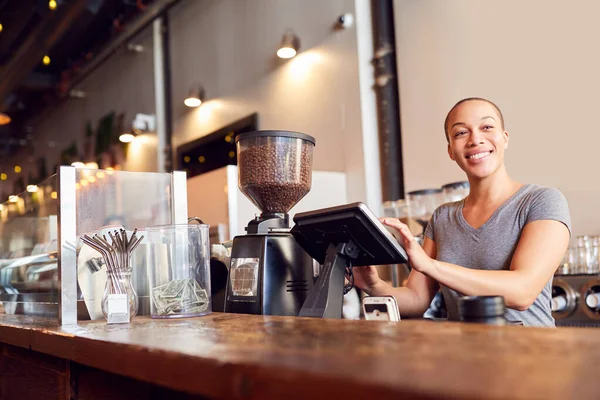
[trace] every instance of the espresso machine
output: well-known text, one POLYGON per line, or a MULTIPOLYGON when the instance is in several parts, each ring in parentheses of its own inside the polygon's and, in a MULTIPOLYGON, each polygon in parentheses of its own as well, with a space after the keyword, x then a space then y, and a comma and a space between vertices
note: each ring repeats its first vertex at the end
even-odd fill
POLYGON ((312 178, 312 157, 315 139, 308 135, 295 132, 270 130, 243 133, 236 137, 238 168, 238 188, 261 212, 246 227, 246 234, 234 237, 232 245, 224 308, 224 312, 237 313, 297 316, 314 282, 313 259, 298 244, 290 233, 288 211, 310 191, 312 178))

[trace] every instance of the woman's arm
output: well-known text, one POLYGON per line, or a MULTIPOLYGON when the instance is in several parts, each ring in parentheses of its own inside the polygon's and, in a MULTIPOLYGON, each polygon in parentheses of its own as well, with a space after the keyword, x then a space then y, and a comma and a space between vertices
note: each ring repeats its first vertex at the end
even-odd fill
POLYGON ((552 220, 540 220, 531 222, 525 225, 510 265, 510 270, 502 271, 477 270, 438 261, 426 254, 414 240, 406 225, 395 219, 386 219, 384 223, 397 229, 401 232, 412 268, 449 287, 465 295, 500 295, 504 297, 507 307, 519 310, 526 310, 534 301, 555 272, 568 246, 569 240, 569 230, 563 223, 552 220))
MULTIPOLYGON (((396 288, 379 278, 375 267, 354 267, 355 285, 366 292, 369 296, 394 296, 397 301, 399 310, 402 317, 418 317, 422 316, 429 306, 439 287, 436 281, 420 272, 413 269, 410 274, 406 286, 396 288)), ((434 242, 428 238, 426 238, 423 245, 423 251, 429 257, 433 259, 436 257, 436 248, 434 242)))

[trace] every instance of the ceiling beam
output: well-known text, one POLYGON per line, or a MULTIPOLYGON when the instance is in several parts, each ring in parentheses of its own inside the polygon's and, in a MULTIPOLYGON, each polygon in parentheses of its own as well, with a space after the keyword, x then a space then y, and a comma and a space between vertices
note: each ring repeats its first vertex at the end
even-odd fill
POLYGON ((178 2, 180 0, 156 0, 148 6, 143 13, 139 15, 136 19, 126 24, 124 30, 116 37, 111 41, 76 75, 70 83, 69 88, 72 88, 78 84, 102 64, 147 26, 151 24, 154 20, 178 2))
POLYGON ((59 82, 59 77, 55 75, 48 73, 33 72, 26 77, 20 85, 22 89, 29 91, 55 90, 59 82))
POLYGON ((29 35, 14 55, 0 72, 0 103, 25 79, 35 66, 39 64, 42 58, 69 29, 73 23, 86 9, 88 0, 74 0, 66 3, 53 12, 49 12, 46 16, 29 35))

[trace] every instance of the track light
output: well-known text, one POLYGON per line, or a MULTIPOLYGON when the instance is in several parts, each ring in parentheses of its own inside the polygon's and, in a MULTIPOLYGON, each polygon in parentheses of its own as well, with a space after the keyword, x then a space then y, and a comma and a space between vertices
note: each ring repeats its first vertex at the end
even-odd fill
POLYGON ((184 101, 184 103, 187 107, 191 107, 191 108, 200 106, 205 99, 205 91, 202 86, 198 85, 191 88, 188 95, 184 101))
POLYGON ((277 56, 281 58, 286 59, 292 58, 296 55, 300 48, 300 40, 293 31, 289 30, 283 36, 280 47, 277 52, 277 56))

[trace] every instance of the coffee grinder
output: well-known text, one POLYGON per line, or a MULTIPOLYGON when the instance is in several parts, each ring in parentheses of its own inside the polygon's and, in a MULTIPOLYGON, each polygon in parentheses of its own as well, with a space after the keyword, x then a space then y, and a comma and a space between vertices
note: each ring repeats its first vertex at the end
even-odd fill
POLYGON ((310 191, 312 178, 312 154, 316 139, 306 134, 284 131, 257 131, 240 134, 236 138, 238 166, 238 185, 241 192, 261 210, 261 214, 249 222, 246 228, 247 234, 237 236, 233 239, 224 311, 234 313, 297 316, 314 282, 313 259, 298 244, 290 233, 288 217, 288 211, 310 191))

